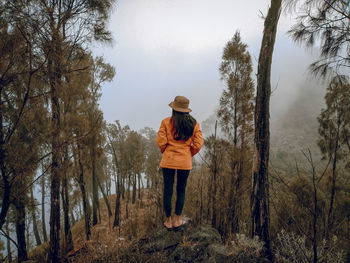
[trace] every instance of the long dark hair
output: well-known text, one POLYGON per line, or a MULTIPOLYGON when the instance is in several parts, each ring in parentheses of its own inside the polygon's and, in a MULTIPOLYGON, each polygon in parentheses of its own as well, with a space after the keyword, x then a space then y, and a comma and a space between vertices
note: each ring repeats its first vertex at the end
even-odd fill
POLYGON ((196 120, 188 113, 180 112, 173 110, 172 112, 172 116, 171 120, 173 125, 173 132, 175 140, 182 140, 186 141, 193 135, 193 131, 196 124, 196 120))

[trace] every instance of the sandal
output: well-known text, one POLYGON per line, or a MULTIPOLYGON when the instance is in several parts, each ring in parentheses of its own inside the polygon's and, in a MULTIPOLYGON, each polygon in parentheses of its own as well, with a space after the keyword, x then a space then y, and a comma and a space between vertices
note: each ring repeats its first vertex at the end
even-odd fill
POLYGON ((174 227, 170 227, 170 228, 165 225, 165 223, 163 223, 163 226, 169 231, 171 231, 173 228, 174 227))
POLYGON ((181 224, 180 225, 176 227, 174 225, 173 229, 176 231, 180 230, 181 229, 187 225, 187 222, 182 220, 181 219, 181 224))

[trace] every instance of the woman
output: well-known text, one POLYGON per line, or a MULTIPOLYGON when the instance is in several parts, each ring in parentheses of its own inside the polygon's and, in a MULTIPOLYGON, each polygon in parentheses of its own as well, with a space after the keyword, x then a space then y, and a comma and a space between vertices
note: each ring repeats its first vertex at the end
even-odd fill
POLYGON ((181 218, 181 214, 184 206, 186 185, 189 174, 192 167, 192 156, 198 153, 203 144, 202 133, 198 122, 188 113, 192 111, 189 107, 189 101, 186 97, 180 96, 176 96, 173 102, 168 105, 173 109, 172 116, 162 120, 160 128, 157 134, 156 141, 162 154, 162 159, 160 165, 162 169, 164 181, 163 203, 166 216, 166 220, 163 225, 169 230, 173 229, 176 230, 180 229, 185 223, 181 218), (171 211, 171 202, 173 190, 175 171, 177 172, 177 184, 176 188, 177 196, 175 210, 175 217, 174 224, 172 224, 171 211))

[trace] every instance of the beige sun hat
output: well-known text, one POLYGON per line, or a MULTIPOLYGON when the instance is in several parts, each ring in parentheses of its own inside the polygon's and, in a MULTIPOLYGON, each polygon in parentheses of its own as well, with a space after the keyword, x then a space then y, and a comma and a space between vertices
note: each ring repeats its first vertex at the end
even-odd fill
POLYGON ((183 96, 176 96, 173 102, 172 102, 168 105, 176 111, 181 112, 187 112, 187 113, 192 111, 189 107, 188 108, 190 100, 183 96))

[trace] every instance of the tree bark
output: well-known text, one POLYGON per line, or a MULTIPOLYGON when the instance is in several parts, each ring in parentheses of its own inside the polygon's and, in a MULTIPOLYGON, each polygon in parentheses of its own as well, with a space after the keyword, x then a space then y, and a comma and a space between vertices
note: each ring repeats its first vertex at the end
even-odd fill
POLYGON ((330 240, 329 236, 329 232, 332 230, 333 222, 333 211, 335 195, 336 187, 336 179, 337 159, 338 155, 340 130, 341 120, 339 115, 338 113, 337 128, 336 139, 335 144, 333 160, 332 169, 332 180, 330 200, 330 205, 328 213, 327 220, 326 240, 330 240))
POLYGON ((216 228, 217 224, 217 216, 216 209, 217 205, 216 201, 217 189, 217 180, 218 166, 217 153, 216 149, 217 143, 216 138, 217 140, 217 120, 215 123, 214 146, 213 161, 212 167, 213 179, 213 181, 212 185, 214 186, 211 203, 212 207, 212 221, 211 223, 212 227, 216 228))
MULTIPOLYGON (((42 230, 43 234, 44 242, 47 242, 48 241, 46 228, 45 217, 45 179, 44 174, 41 178, 41 212, 42 226, 42 230)), ((43 166, 42 167, 42 171, 44 171, 43 166)))
POLYGON ((84 173, 83 166, 81 160, 80 154, 81 148, 79 144, 80 143, 77 143, 78 147, 78 161, 80 170, 79 179, 79 186, 82 193, 82 202, 84 215, 85 223, 85 227, 86 239, 89 240, 90 240, 91 234, 91 228, 90 211, 90 207, 88 203, 88 200, 85 187, 84 177, 84 173))
POLYGON ((31 201, 33 205, 32 209, 32 213, 33 229, 34 234, 37 246, 41 245, 42 242, 41 241, 37 225, 36 216, 36 209, 34 197, 33 190, 33 185, 31 188, 31 201))
POLYGON ((6 217, 8 210, 10 206, 10 185, 8 177, 6 173, 5 164, 5 160, 4 139, 4 132, 3 121, 2 100, 2 87, 0 90, 0 164, 1 174, 3 181, 3 188, 2 205, 0 215, 0 228, 1 230, 3 226, 6 221, 6 217))
MULTIPOLYGON (((61 194, 63 207, 64 217, 64 231, 65 235, 64 244, 64 250, 65 254, 74 249, 70 224, 69 215, 69 199, 68 186, 67 171, 67 167, 64 167, 63 175, 62 180, 62 185, 61 194)), ((65 149, 65 155, 64 159, 65 165, 67 164, 68 160, 68 149, 65 149)))
MULTIPOLYGON (((313 245, 313 262, 316 263, 317 263, 318 259, 317 252, 317 219, 318 215, 317 206, 318 201, 317 196, 317 191, 315 169, 312 163, 312 177, 314 200, 313 222, 313 241, 312 239, 313 245)), ((310 156, 311 158, 311 153, 310 156)))
POLYGON ((271 91, 271 86, 270 79, 272 58, 281 6, 281 0, 271 0, 271 5, 265 20, 264 27, 264 32, 259 57, 258 68, 256 101, 254 118, 255 124, 255 146, 253 172, 253 187, 251 197, 252 227, 252 236, 258 236, 264 243, 263 255, 272 261, 272 256, 270 240, 269 225, 269 193, 268 170, 270 138, 269 123, 269 106, 271 91))
POLYGON ((98 180, 96 170, 96 162, 95 145, 95 140, 93 140, 91 150, 92 170, 92 193, 93 213, 93 217, 92 224, 95 225, 98 223, 97 214, 97 210, 99 209, 98 192, 98 180))
POLYGON ((109 218, 110 217, 112 216, 112 212, 111 208, 107 195, 106 195, 100 182, 100 180, 98 180, 98 185, 103 196, 104 200, 105 201, 108 213, 109 218))
POLYGON ((18 262, 28 261, 27 248, 25 236, 25 227, 26 229, 25 222, 25 207, 23 201, 19 200, 17 200, 13 203, 15 204, 16 212, 16 234, 17 238, 18 254, 18 262))
POLYGON ((9 224, 10 223, 6 222, 5 226, 7 238, 7 253, 8 253, 7 255, 8 263, 12 263, 12 255, 11 246, 11 242, 9 236, 10 238, 9 224))
POLYGON ((51 110, 52 114, 51 118, 52 128, 52 137, 51 141, 52 153, 51 176, 51 184, 50 188, 51 192, 50 228, 50 236, 49 253, 47 262, 50 263, 60 262, 61 259, 60 250, 60 184, 61 180, 60 175, 60 108, 58 93, 57 89, 60 87, 61 71, 60 59, 62 54, 61 49, 61 44, 58 30, 55 26, 52 13, 51 12, 50 30, 51 28, 52 38, 51 43, 52 53, 48 55, 48 67, 47 65, 51 97, 51 110))
POLYGON ((72 208, 71 210, 70 208, 70 216, 71 220, 71 224, 73 227, 76 222, 73 212, 72 208))
POLYGON ((136 200, 136 185, 137 183, 136 172, 133 176, 133 183, 132 188, 133 186, 132 191, 132 204, 135 204, 136 200))
POLYGON ((138 176, 138 186, 139 184, 138 198, 140 200, 142 200, 141 191, 141 175, 139 172, 137 176, 138 176))
MULTIPOLYGON (((121 190, 117 189, 117 196, 115 210, 115 215, 113 225, 115 227, 119 226, 120 222, 120 198, 121 196, 120 191, 121 190)), ((119 188, 118 186, 117 188, 119 188)))

